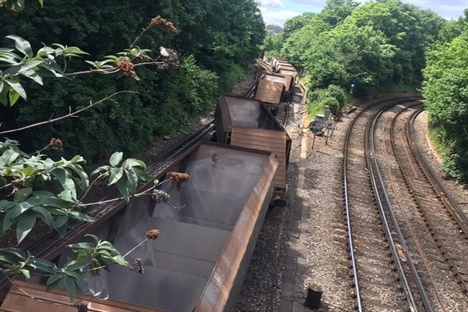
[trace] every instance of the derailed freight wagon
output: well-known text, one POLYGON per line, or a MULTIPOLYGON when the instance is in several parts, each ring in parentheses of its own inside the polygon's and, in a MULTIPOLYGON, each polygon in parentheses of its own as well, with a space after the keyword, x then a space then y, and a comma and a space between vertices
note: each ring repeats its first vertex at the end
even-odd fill
POLYGON ((281 82, 271 80, 261 79, 257 83, 254 99, 257 100, 274 105, 276 108, 280 103, 283 98, 285 89, 285 85, 281 82))
POLYGON ((290 95, 293 88, 293 84, 294 80, 292 76, 290 75, 282 75, 277 73, 273 73, 271 74, 264 74, 261 78, 261 80, 273 81, 276 82, 283 83, 284 87, 283 100, 284 100, 288 99, 290 95))
MULTIPOLYGON (((65 291, 57 290, 50 293, 44 291, 45 286, 17 281, 22 290, 12 287, 0 310, 22 312, 26 311, 77 312, 77 302, 84 307, 84 311, 116 312, 133 311, 145 312, 166 311, 233 311, 274 189, 274 178, 278 165, 276 157, 270 152, 249 149, 208 142, 199 144, 180 157, 179 161, 165 172, 167 178, 152 195, 132 198, 128 204, 120 203, 121 207, 112 218, 101 224, 93 223, 93 232, 102 239, 110 241, 123 254, 130 252, 126 258, 132 264, 131 268, 113 265, 108 272, 103 270, 98 277, 90 278, 83 288, 95 296, 78 296, 71 305, 65 291), (189 180, 174 179, 174 172, 190 174, 189 180), (148 230, 159 230, 159 238, 148 240, 148 230)), ((67 256, 67 252, 56 250, 55 255, 61 259, 67 256)), ((151 188, 153 183, 144 186, 140 191, 151 188)))
POLYGON ((261 101, 232 96, 221 96, 218 100, 215 116, 216 136, 216 141, 237 146, 272 152, 276 157, 278 161, 278 170, 275 179, 274 187, 283 191, 286 187, 286 177, 292 141, 286 130, 276 119, 261 101))

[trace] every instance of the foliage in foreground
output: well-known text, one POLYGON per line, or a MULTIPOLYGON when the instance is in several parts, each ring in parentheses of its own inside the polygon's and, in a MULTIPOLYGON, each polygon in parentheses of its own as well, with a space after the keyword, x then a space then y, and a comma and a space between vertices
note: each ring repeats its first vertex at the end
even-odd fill
MULTIPOLYGON (((23 16, 0 10, 0 18, 4 24, 0 32, 18 31, 21 35, 9 35, 5 38, 9 44, 0 50, 0 111, 2 118, 0 134, 23 138, 21 146, 18 140, 6 139, 0 143, 0 234, 16 233, 15 245, 0 248, 0 271, 12 282, 17 275, 27 280, 37 273, 46 278, 47 291, 61 284, 67 291, 72 302, 76 292, 85 292, 86 279, 113 264, 129 266, 125 258, 133 249, 123 256, 108 242, 89 234, 90 241, 68 245, 75 256, 60 266, 50 261, 38 258, 21 245, 39 222, 64 238, 70 221, 93 222, 93 218, 85 213, 85 208, 97 203, 83 203, 90 189, 96 183, 116 186, 122 197, 99 201, 98 205, 139 196, 152 196, 155 201, 167 200, 168 194, 156 189, 160 182, 140 193, 136 192, 141 182, 149 182, 154 178, 147 173, 145 163, 135 158, 123 159, 124 152, 107 153, 127 144, 127 152, 141 148, 141 136, 148 141, 159 127, 166 131, 164 124, 174 125, 188 122, 188 115, 194 115, 204 110, 216 92, 217 72, 201 67, 203 61, 197 60, 197 56, 208 54, 205 62, 216 69, 231 68, 226 62, 230 58, 237 60, 236 69, 257 51, 256 42, 262 39, 262 32, 252 32, 252 23, 228 24, 219 14, 215 16, 219 27, 223 33, 197 28, 197 33, 183 32, 159 15, 151 19, 135 38, 128 36, 129 28, 139 29, 148 12, 163 11, 178 20, 176 12, 183 15, 184 10, 193 10, 193 5, 207 6, 212 9, 229 9, 257 23, 261 20, 254 2, 249 0, 238 3, 204 1, 176 4, 171 1, 147 2, 122 4, 97 2, 51 0, 52 7, 43 10, 36 6, 23 16), (180 33, 181 37, 192 43, 200 42, 200 46, 180 46, 183 55, 178 56, 175 51, 160 45, 171 42, 166 38, 180 33), (79 155, 66 157, 80 150, 86 156, 95 156, 94 160, 108 160, 108 164, 100 166, 89 175, 85 169, 86 158, 79 155), (65 38, 75 42, 69 45, 57 43, 48 46, 39 41, 61 42, 65 38), (151 32, 155 27, 166 32, 164 37, 151 32), (78 47, 80 43, 88 49, 86 53, 78 47), (163 124, 155 115, 169 120, 163 124), (89 152, 93 149, 98 150, 97 156, 89 152), (154 49, 145 49, 140 46, 150 46, 154 49), (112 7, 116 14, 108 14, 112 7), (30 35, 31 41, 22 38, 30 35), (60 133, 61 139, 54 137, 60 133), (51 78, 63 78, 58 81, 51 78)), ((0 7, 16 13, 23 10, 24 0, 0 0, 0 7)), ((187 28, 195 26, 196 19, 205 16, 204 10, 198 10, 188 18, 181 18, 187 28)), ((150 229, 141 243, 158 237, 160 230, 150 229)), ((186 173, 179 173, 179 180, 189 178, 186 173)), ((205 20, 197 26, 203 27, 211 23, 205 20)), ((49 4, 38 0, 40 6, 49 4)))

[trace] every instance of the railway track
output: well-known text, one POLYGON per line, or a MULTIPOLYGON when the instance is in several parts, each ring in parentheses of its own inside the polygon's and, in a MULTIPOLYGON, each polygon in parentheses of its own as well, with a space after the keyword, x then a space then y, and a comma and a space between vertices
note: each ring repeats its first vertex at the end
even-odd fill
POLYGON ((382 107, 390 107, 414 98, 403 98, 384 101, 359 112, 349 128, 344 146, 343 171, 343 183, 346 223, 348 242, 347 248, 349 253, 353 293, 352 295, 355 299, 355 310, 360 311, 403 311, 415 308, 413 291, 404 273, 403 265, 398 254, 399 249, 392 232, 393 226, 385 216, 383 209, 383 203, 376 187, 374 172, 371 162, 373 123, 368 121, 375 119, 382 107))
POLYGON ((466 275, 468 269, 467 260, 468 242, 466 217, 461 210, 450 197, 436 176, 425 163, 420 153, 416 148, 413 126, 414 121, 422 109, 420 105, 400 108, 393 118, 390 125, 390 140, 384 144, 383 151, 379 154, 388 156, 392 154, 395 160, 392 174, 387 174, 387 188, 393 191, 392 199, 398 222, 404 230, 406 239, 410 247, 408 255, 418 263, 418 268, 428 293, 431 305, 438 311, 464 311, 468 310, 466 275))
POLYGON ((355 302, 355 310, 360 311, 468 311, 467 291, 468 251, 467 218, 424 161, 416 146, 413 123, 417 115, 422 111, 421 103, 410 98, 402 101, 396 100, 370 107, 358 113, 349 130, 345 145, 344 172, 344 191, 350 254, 355 302), (362 169, 366 172, 367 179, 362 179, 362 169))

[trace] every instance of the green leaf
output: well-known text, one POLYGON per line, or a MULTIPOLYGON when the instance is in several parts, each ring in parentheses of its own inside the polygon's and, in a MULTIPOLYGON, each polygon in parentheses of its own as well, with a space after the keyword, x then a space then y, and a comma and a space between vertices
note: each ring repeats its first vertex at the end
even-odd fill
POLYGON ((142 161, 134 158, 130 158, 125 160, 122 166, 127 169, 133 167, 140 167, 144 169, 146 169, 146 164, 142 161))
POLYGON ((29 279, 31 278, 29 270, 25 269, 21 269, 20 268, 19 273, 23 278, 28 280, 29 279))
POLYGON ((32 268, 39 271, 49 273, 54 273, 56 268, 56 265, 52 262, 40 258, 36 258, 34 257, 31 261, 29 265, 32 268))
POLYGON ((38 205, 45 206, 49 206, 53 207, 66 209, 71 207, 76 204, 74 203, 76 202, 66 200, 53 196, 54 197, 46 196, 35 196, 36 204, 38 205))
POLYGON ((76 173, 80 179, 78 184, 79 186, 82 190, 86 190, 88 188, 89 184, 89 178, 88 176, 81 166, 77 164, 69 164, 68 167, 70 169, 76 173))
POLYGON ((117 181, 116 185, 120 193, 126 200, 128 202, 130 198, 130 194, 128 189, 127 180, 126 176, 124 176, 119 180, 117 181))
POLYGON ((80 271, 88 267, 91 263, 91 261, 76 261, 74 260, 69 263, 68 263, 63 267, 69 272, 76 271, 80 271))
POLYGON ((134 194, 136 190, 138 181, 138 178, 136 174, 131 170, 125 170, 125 171, 127 178, 127 188, 130 194, 134 194))
POLYGON ((17 102, 20 97, 19 93, 17 92, 13 89, 11 89, 9 93, 9 100, 10 106, 12 106, 17 102))
POLYGON ((122 160, 123 156, 123 153, 121 152, 114 152, 111 156, 109 161, 111 166, 115 167, 119 165, 122 160))
POLYGON ((112 260, 117 264, 118 264, 122 266, 128 266, 129 264, 127 260, 120 255, 114 255, 116 256, 112 256, 112 260))
POLYGON ((69 217, 66 215, 62 216, 60 216, 56 219, 55 223, 55 227, 53 227, 57 230, 62 227, 64 226, 68 223, 69 217))
MULTIPOLYGON (((27 96, 25 91, 21 84, 18 82, 16 82, 11 79, 5 79, 4 81, 25 100, 27 99, 27 96)), ((13 106, 14 103, 10 103, 10 106, 13 106)))
POLYGON ((91 243, 83 242, 79 242, 81 243, 77 243, 66 245, 69 247, 73 249, 94 249, 94 247, 91 243))
POLYGON ((85 237, 89 237, 95 240, 97 244, 98 243, 100 242, 100 241, 99 237, 97 235, 93 234, 86 234, 85 237))
POLYGON ((54 228, 55 225, 54 220, 51 214, 48 209, 41 207, 36 206, 32 208, 32 210, 38 213, 42 221, 51 228, 54 228))
POLYGON ((22 260, 25 260, 27 257, 27 255, 25 251, 21 249, 12 247, 7 247, 9 248, 5 248, 1 251, 9 253, 17 257, 22 260))
POLYGON ((69 276, 64 276, 62 280, 63 282, 63 284, 67 292, 69 298, 71 302, 73 301, 76 291, 75 279, 69 276))
POLYGON ((7 254, 3 254, 5 255, 0 255, 0 262, 12 264, 17 264, 18 262, 18 258, 7 254))
POLYGON ((50 285, 55 283, 59 281, 62 277, 64 275, 60 274, 56 273, 56 274, 50 276, 46 282, 46 285, 50 285))
POLYGON ((122 168, 111 168, 110 170, 111 174, 109 180, 108 185, 111 185, 115 183, 119 180, 120 180, 123 175, 124 171, 122 168))
POLYGON ((32 188, 28 187, 20 189, 15 193, 14 199, 14 202, 17 203, 19 203, 25 201, 27 197, 31 194, 32 190, 32 188))
POLYGON ((93 171, 92 170, 91 176, 94 176, 102 172, 106 172, 110 170, 111 167, 107 165, 104 165, 99 167, 93 171))
POLYGON ((20 153, 16 151, 12 148, 10 148, 6 150, 1 157, 5 165, 8 165, 14 162, 20 155, 20 153))
POLYGON ((64 50, 64 54, 67 56, 87 55, 89 55, 90 54, 86 52, 77 47, 73 46, 70 47, 66 47, 64 50))
POLYGON ((23 168, 21 171, 23 175, 23 176, 28 177, 32 176, 33 175, 37 172, 37 170, 31 167, 25 167, 27 168, 23 168))
POLYGON ((95 220, 90 216, 77 211, 69 210, 67 211, 67 215, 74 218, 75 219, 81 220, 87 222, 92 222, 95 220))
POLYGON ((19 65, 13 66, 4 71, 5 76, 7 74, 11 76, 16 76, 21 74, 27 77, 28 77, 28 73, 29 74, 35 73, 35 71, 30 69, 34 68, 43 63, 43 60, 27 60, 27 61, 19 65))
POLYGON ((11 202, 7 200, 0 200, 0 211, 5 211, 15 206, 15 203, 13 202, 11 202))
POLYGON ((55 229, 59 236, 59 237, 63 239, 65 237, 67 230, 67 223, 63 224, 65 225, 59 227, 59 226, 55 225, 57 226, 53 229, 55 229))
POLYGON ((30 232, 34 226, 36 222, 36 214, 32 211, 26 211, 25 213, 21 214, 20 218, 19 218, 16 230, 17 243, 19 244, 30 232))
POLYGON ((14 35, 8 35, 10 36, 6 36, 6 38, 11 39, 15 41, 15 46, 17 50, 21 52, 26 56, 30 58, 34 57, 33 56, 32 49, 30 43, 26 40, 18 36, 14 35))
POLYGON ((145 171, 142 170, 137 168, 133 168, 132 171, 137 175, 140 180, 145 181, 149 181, 154 178, 153 177, 153 176, 145 171))

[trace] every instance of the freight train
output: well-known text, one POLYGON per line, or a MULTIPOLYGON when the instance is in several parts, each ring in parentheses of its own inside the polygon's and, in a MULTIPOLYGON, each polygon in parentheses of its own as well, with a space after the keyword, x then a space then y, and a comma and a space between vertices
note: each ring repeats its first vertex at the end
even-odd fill
MULTIPOLYGON (((111 266, 97 276, 89 276, 82 288, 84 295, 78 295, 71 304, 66 291, 59 288, 45 293, 44 278, 38 276, 29 281, 15 280, 16 287, 11 287, 1 307, 0 311, 48 311, 52 312, 101 311, 117 312, 132 311, 154 312, 159 311, 232 311, 237 301, 265 215, 276 191, 286 189, 286 178, 292 141, 283 125, 271 111, 271 107, 288 106, 287 102, 294 89, 295 73, 292 66, 280 58, 272 58, 273 74, 264 74, 257 83, 255 95, 251 98, 225 95, 218 99, 215 116, 216 142, 201 141, 182 152, 173 163, 155 177, 163 182, 146 196, 132 198, 128 203, 122 201, 104 209, 109 212, 103 221, 63 242, 62 247, 52 252, 50 258, 60 264, 70 255, 65 245, 86 239, 85 234, 91 232, 103 240, 110 241, 130 263, 131 267, 111 266), (158 239, 148 239, 148 232, 158 230, 158 239), (174 179, 174 172, 187 174, 185 180, 174 179)), ((155 187, 152 182, 140 187, 138 193, 155 187)))

